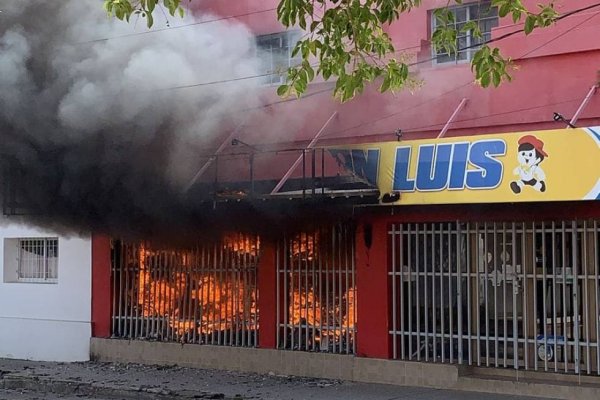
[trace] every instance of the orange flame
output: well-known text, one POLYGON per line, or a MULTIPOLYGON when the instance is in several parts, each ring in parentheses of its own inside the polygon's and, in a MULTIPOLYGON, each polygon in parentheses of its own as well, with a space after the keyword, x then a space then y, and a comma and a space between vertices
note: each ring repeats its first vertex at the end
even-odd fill
MULTIPOLYGON (((179 336, 195 331, 199 334, 208 334, 215 331, 244 328, 250 330, 257 328, 256 291, 252 283, 252 276, 242 271, 226 271, 226 267, 220 270, 217 264, 209 268, 200 268, 197 255, 190 251, 152 250, 142 245, 138 248, 137 260, 139 267, 139 277, 137 291, 137 300, 143 317, 166 317, 170 328, 179 336)), ((244 239, 237 242, 227 242, 226 248, 237 253, 258 254, 259 243, 244 239)))

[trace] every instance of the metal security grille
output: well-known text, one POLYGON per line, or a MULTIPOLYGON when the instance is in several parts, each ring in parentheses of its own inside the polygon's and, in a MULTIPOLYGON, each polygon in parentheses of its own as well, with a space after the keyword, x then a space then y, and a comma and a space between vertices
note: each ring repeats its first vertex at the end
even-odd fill
POLYGON ((302 232, 285 238, 278 246, 277 312, 278 322, 277 340, 279 348, 285 349, 349 354, 355 352, 356 290, 354 255, 354 228, 345 224, 302 232))
POLYGON ((600 267, 599 221, 561 221, 526 223, 457 223, 395 224, 390 231, 391 243, 392 327, 393 357, 398 359, 512 368, 573 373, 600 374, 600 267))
POLYGON ((257 269, 260 240, 256 235, 231 234, 214 243, 203 243, 188 249, 175 249, 154 247, 149 244, 127 244, 115 242, 113 248, 113 310, 112 329, 114 337, 149 339, 204 344, 255 347, 257 343, 258 320, 257 297, 257 269))
POLYGON ((57 281, 58 277, 58 238, 40 238, 28 239, 18 239, 18 280, 26 282, 45 282, 52 283, 57 281))

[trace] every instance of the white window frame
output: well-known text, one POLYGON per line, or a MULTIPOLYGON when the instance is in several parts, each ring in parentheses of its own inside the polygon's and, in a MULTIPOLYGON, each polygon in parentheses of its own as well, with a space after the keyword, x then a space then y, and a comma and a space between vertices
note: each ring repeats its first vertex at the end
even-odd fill
POLYGON ((16 268, 16 281, 27 283, 58 283, 58 253, 59 241, 57 237, 29 237, 14 239, 17 247, 16 268))
MULTIPOLYGON (((497 7, 491 6, 491 0, 485 0, 478 2, 471 2, 460 5, 449 7, 456 15, 456 11, 464 9, 466 12, 466 19, 460 23, 465 23, 471 21, 476 21, 480 24, 484 21, 495 19, 499 22, 499 17, 497 11, 497 7), (487 4, 490 9, 496 9, 496 13, 489 15, 491 16, 472 18, 471 15, 471 7, 474 5, 479 5, 480 9, 487 4)), ((466 40, 466 50, 460 51, 457 47, 457 52, 453 54, 454 58, 447 61, 439 61, 439 57, 446 55, 451 56, 446 53, 437 53, 433 45, 431 49, 434 66, 435 65, 446 65, 466 63, 470 62, 480 46, 473 47, 471 48, 473 37, 471 31, 463 35, 466 40), (460 54, 466 54, 466 59, 459 59, 460 54)), ((436 30, 437 22, 434 11, 430 12, 431 34, 436 30)), ((482 31, 483 39, 485 41, 486 32, 482 31)), ((491 30, 486 33, 491 35, 491 30)))
MULTIPOLYGON (((301 62, 301 57, 299 54, 292 58, 292 52, 301 36, 301 31, 295 30, 289 30, 270 34, 260 35, 256 37, 258 55, 262 58, 266 57, 270 57, 270 61, 265 59, 265 65, 268 64, 267 70, 263 70, 262 73, 269 74, 264 76, 264 84, 268 86, 275 85, 279 85, 285 83, 288 68, 299 65, 301 62), (284 69, 283 71, 276 70, 276 64, 273 58, 273 47, 267 50, 265 47, 260 44, 261 40, 277 39, 279 37, 281 43, 285 37, 287 41, 287 63, 283 65, 284 69)), ((280 49, 284 47, 282 42, 279 48, 280 49)))

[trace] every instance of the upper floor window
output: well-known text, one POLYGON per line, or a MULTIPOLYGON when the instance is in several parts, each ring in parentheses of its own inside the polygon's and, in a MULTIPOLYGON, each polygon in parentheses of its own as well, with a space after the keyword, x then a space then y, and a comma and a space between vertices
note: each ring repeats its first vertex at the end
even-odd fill
POLYGON ((4 240, 4 274, 6 282, 25 282, 48 283, 56 283, 58 278, 58 238, 53 238, 13 238, 4 240))
POLYGON ((265 76, 264 81, 267 84, 279 84, 284 83, 288 68, 301 64, 301 57, 299 53, 296 57, 292 57, 292 51, 300 38, 301 33, 297 31, 287 31, 278 33, 266 35, 257 36, 257 44, 259 51, 259 56, 263 62, 262 73, 270 75, 265 76))
MULTIPOLYGON (((449 8, 454 16, 455 26, 458 32, 457 43, 457 52, 454 54, 449 54, 442 49, 434 50, 435 63, 445 63, 471 60, 473 56, 483 43, 491 39, 491 30, 498 25, 498 8, 492 6, 490 0, 484 0, 473 3, 449 8), (481 38, 474 37, 471 32, 460 32, 460 30, 468 21, 473 21, 477 22, 482 34, 481 38)), ((432 33, 436 28, 436 17, 432 13, 432 33)))

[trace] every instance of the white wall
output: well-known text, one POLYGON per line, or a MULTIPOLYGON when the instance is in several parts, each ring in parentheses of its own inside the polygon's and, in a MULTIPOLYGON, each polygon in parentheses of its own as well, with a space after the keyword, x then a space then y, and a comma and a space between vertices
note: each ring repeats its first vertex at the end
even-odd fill
POLYGON ((91 334, 91 237, 87 235, 66 237, 13 222, 6 218, 0 220, 0 261, 4 271, 4 238, 58 237, 58 283, 24 283, 6 282, 5 274, 0 274, 0 358, 12 358, 51 361, 84 361, 89 359, 89 345, 91 334))

